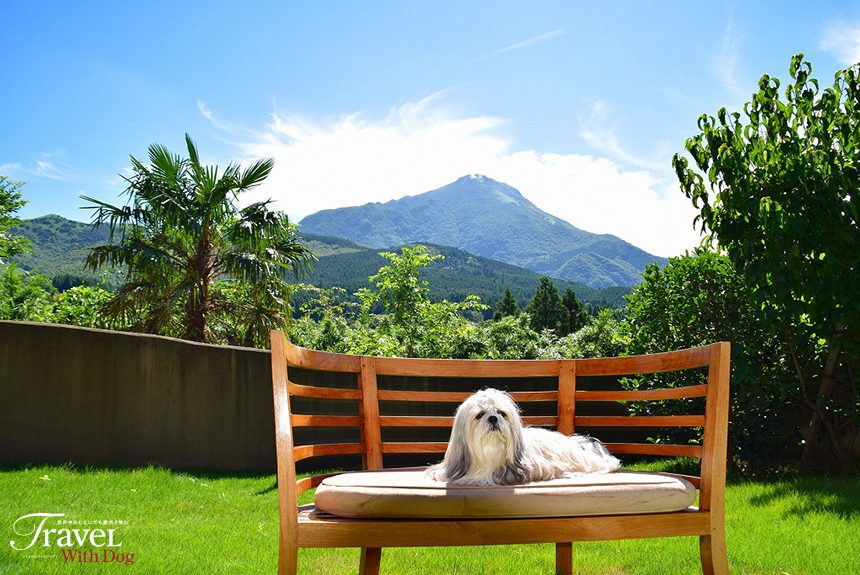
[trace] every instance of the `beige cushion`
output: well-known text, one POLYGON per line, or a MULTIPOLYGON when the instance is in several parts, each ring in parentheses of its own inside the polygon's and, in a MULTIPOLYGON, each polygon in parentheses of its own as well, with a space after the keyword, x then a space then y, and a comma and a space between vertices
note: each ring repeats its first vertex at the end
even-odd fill
POLYGON ((550 517, 667 512, 685 509, 695 501, 696 489, 689 482, 673 476, 656 473, 622 471, 606 474, 588 474, 514 486, 475 487, 442 483, 429 479, 421 468, 345 473, 325 479, 316 491, 315 504, 319 510, 342 517, 359 518, 452 518, 475 517, 483 518, 550 517))

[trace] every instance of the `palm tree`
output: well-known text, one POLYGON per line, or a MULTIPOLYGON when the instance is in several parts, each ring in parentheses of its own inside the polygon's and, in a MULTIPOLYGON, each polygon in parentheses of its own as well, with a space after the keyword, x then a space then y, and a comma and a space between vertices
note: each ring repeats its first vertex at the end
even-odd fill
POLYGON ((220 174, 217 166, 201 165, 196 145, 186 133, 187 159, 171 153, 165 146, 154 144, 148 148, 150 166, 131 156, 133 175, 126 178, 128 205, 117 206, 85 196, 94 212, 93 226, 110 225, 110 243, 92 248, 87 258, 87 267, 95 270, 105 265, 125 267, 127 278, 105 310, 110 316, 126 318, 137 331, 174 335, 190 340, 210 342, 214 340, 211 322, 214 314, 225 311, 230 305, 213 283, 217 280, 227 280, 247 286, 252 293, 265 295, 254 300, 269 307, 254 316, 265 319, 254 329, 263 332, 287 321, 289 285, 285 278, 285 271, 302 272, 312 263, 313 255, 298 242, 297 230, 284 213, 269 210, 270 201, 253 203, 243 208, 237 205, 239 194, 259 185, 272 171, 273 159, 258 160, 244 170, 232 163, 220 174))

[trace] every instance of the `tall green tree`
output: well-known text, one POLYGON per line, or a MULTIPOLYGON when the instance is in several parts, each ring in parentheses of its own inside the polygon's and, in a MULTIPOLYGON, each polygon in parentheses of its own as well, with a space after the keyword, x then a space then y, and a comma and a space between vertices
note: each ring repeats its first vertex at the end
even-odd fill
POLYGON ((11 235, 8 231, 21 221, 15 214, 26 203, 20 190, 25 183, 11 180, 4 175, 0 175, 0 265, 4 259, 22 252, 26 249, 28 242, 25 238, 11 235))
POLYGON ((419 245, 412 247, 403 247, 400 254, 389 252, 383 252, 379 254, 389 260, 390 264, 380 268, 377 273, 369 278, 370 282, 375 284, 377 289, 372 300, 383 304, 387 313, 391 315, 394 323, 405 334, 409 351, 414 351, 414 344, 423 306, 429 303, 429 293, 428 282, 420 278, 420 270, 433 262, 444 257, 440 254, 430 254, 425 246, 419 245))
POLYGON ((589 315, 583 303, 577 298, 574 290, 568 287, 561 300, 564 307, 567 313, 566 317, 567 322, 563 327, 563 335, 576 332, 586 325, 589 320, 589 315))
POLYGON ((721 108, 715 117, 704 115, 699 118, 700 133, 685 142, 694 165, 677 153, 672 160, 684 193, 700 211, 696 219, 710 241, 725 250, 738 271, 751 286, 764 314, 782 335, 789 351, 788 361, 796 373, 797 395, 811 414, 802 467, 808 470, 817 451, 832 450, 846 472, 853 468, 852 447, 858 432, 858 387, 853 380, 860 353, 860 196, 860 64, 837 72, 833 85, 821 91, 819 82, 811 76, 812 66, 799 54, 792 58, 789 69, 791 80, 781 95, 779 80, 764 74, 751 101, 744 105, 743 114, 721 108))
POLYGON ((508 287, 503 296, 497 304, 496 307, 496 311, 493 319, 497 321, 505 317, 517 315, 519 312, 519 307, 517 301, 508 287))
POLYGON ((569 322, 566 309, 563 305, 556 286, 547 276, 540 278, 540 282, 532 299, 526 307, 531 319, 530 324, 532 329, 537 332, 547 329, 553 329, 557 335, 561 334, 565 327, 569 322))
POLYGON ((389 260, 391 264, 381 267, 378 273, 368 278, 376 289, 363 288, 357 292, 362 304, 360 328, 362 332, 352 342, 354 352, 405 355, 411 357, 467 357, 476 352, 476 328, 464 315, 482 312, 485 307, 476 296, 469 296, 460 302, 430 302, 428 281, 421 279, 421 270, 432 262, 444 257, 440 254, 430 254, 424 245, 412 247, 403 247, 400 253, 384 252, 380 254, 389 260), (381 305, 384 313, 377 316, 370 313, 381 305))
MULTIPOLYGON (((130 312, 141 317, 134 327, 145 332, 168 334, 196 341, 215 341, 211 323, 213 315, 232 305, 214 285, 219 279, 243 283, 254 298, 253 304, 265 307, 261 313, 244 312, 253 319, 256 333, 284 325, 288 318, 289 285, 285 272, 301 270, 312 261, 312 254, 299 243, 295 227, 284 213, 269 210, 269 202, 256 202, 242 208, 239 204, 239 195, 259 185, 272 172, 272 159, 259 160, 244 169, 232 162, 222 173, 218 167, 201 163, 198 149, 190 137, 186 135, 187 158, 174 154, 162 145, 154 144, 149 147, 149 166, 132 156, 132 177, 126 177, 128 204, 119 206, 84 196, 94 211, 94 226, 109 225, 111 243, 91 249, 86 265, 94 270, 104 266, 124 266, 127 271, 125 281, 105 310, 114 317, 128 317, 130 312)), ((254 340, 252 335, 242 334, 248 340, 254 340)))

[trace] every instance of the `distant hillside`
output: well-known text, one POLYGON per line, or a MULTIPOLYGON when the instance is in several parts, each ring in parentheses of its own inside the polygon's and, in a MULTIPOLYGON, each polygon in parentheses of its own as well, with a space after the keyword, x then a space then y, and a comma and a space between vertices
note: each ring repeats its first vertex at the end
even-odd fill
MULTIPOLYGON (((102 272, 94 273, 85 269, 84 265, 89 248, 96 245, 107 243, 109 235, 108 229, 104 227, 95 230, 90 224, 70 220, 54 214, 23 221, 13 229, 12 233, 28 238, 31 242, 32 252, 19 255, 9 259, 25 270, 44 275, 51 279, 66 275, 79 278, 86 278, 93 282, 101 278, 102 272)), ((108 284, 116 284, 122 276, 121 272, 109 271, 107 275, 108 284)))
MULTIPOLYGON (((463 301, 468 295, 478 295, 483 302, 493 308, 508 288, 522 306, 531 299, 540 280, 540 274, 515 266, 473 255, 456 248, 427 244, 430 252, 443 254, 444 259, 431 263, 422 273, 423 279, 428 280, 431 300, 463 301)), ((313 270, 305 281, 319 287, 342 287, 350 294, 361 288, 371 287, 367 277, 377 273, 380 267, 389 264, 388 260, 380 256, 378 249, 364 248, 360 250, 334 254, 320 258, 313 270)), ((599 306, 620 307, 624 304, 624 297, 631 289, 624 287, 594 288, 584 285, 556 279, 555 283, 561 293, 569 288, 574 290, 581 301, 599 306)), ((302 234, 306 242, 319 241, 319 237, 312 234, 302 234)), ((492 316, 492 309, 486 313, 492 316)))
POLYGON ((330 236, 324 236, 312 234, 301 234, 301 241, 303 245, 313 252, 316 257, 323 258, 330 256, 354 253, 368 250, 368 248, 346 239, 330 236))
MULTIPOLYGON (((468 295, 478 295, 484 303, 494 307, 506 289, 510 289, 520 303, 524 304, 531 298, 539 281, 539 274, 518 267, 469 254, 463 250, 442 246, 430 246, 432 251, 443 254, 446 259, 432 263, 425 271, 424 277, 429 281, 432 299, 461 301, 468 295)), ((67 274, 78 277, 95 278, 92 273, 83 269, 88 247, 108 242, 108 231, 104 228, 93 230, 90 225, 52 215, 23 221, 14 232, 30 239, 35 251, 12 259, 23 268, 53 278, 67 274)), ((363 287, 369 287, 368 278, 389 262, 377 254, 380 250, 366 247, 341 238, 302 233, 301 241, 315 253, 319 259, 309 277, 301 281, 326 288, 337 286, 342 287, 350 294, 363 287)), ((625 288, 596 289, 563 281, 555 281, 561 292, 571 286, 582 301, 604 306, 618 307, 623 304, 623 296, 630 291, 625 288)), ((121 279, 121 274, 113 272, 109 279, 115 287, 121 279)))
POLYGON ((306 217, 299 223, 303 232, 345 237, 360 244, 378 248, 416 243, 428 243, 454 246, 474 254, 526 268, 544 275, 597 287, 636 285, 647 265, 655 261, 665 265, 668 260, 650 254, 612 235, 600 235, 581 230, 558 218, 540 210, 510 186, 483 176, 472 175, 433 191, 388 202, 321 211, 306 217))

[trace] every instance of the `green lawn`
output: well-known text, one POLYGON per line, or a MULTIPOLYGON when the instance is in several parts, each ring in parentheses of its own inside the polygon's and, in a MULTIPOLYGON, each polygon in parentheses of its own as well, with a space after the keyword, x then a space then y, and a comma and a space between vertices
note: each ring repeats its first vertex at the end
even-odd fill
MULTIPOLYGON (((155 574, 200 574, 276 573, 277 502, 273 475, 255 475, 177 472, 155 468, 114 470, 56 466, 28 466, 0 465, 0 573, 20 575, 121 572, 155 574), (19 516, 36 513, 64 513, 67 520, 111 520, 128 522, 107 526, 88 524, 55 527, 73 529, 115 529, 116 551, 134 555, 132 564, 66 563, 56 546, 17 551, 10 546, 12 539, 22 548, 32 537, 13 533, 12 525, 19 516)), ((789 479, 757 482, 732 481, 727 492, 728 557, 733 574, 815 575, 856 573, 860 564, 860 483, 855 479, 789 479)), ((385 549, 381 571, 386 574, 553 573, 555 553, 550 545, 474 548, 385 549)), ((693 537, 637 541, 575 544, 575 573, 656 575, 698 573, 698 544, 693 537)), ((301 550, 299 572, 327 574, 356 573, 359 551, 351 550, 301 550)))

